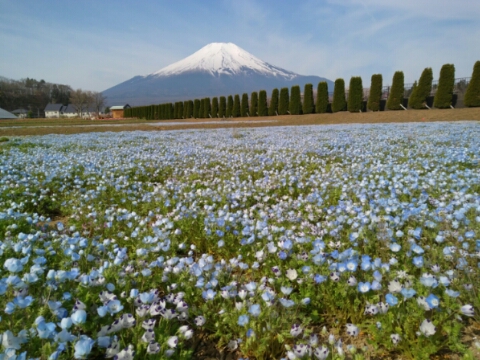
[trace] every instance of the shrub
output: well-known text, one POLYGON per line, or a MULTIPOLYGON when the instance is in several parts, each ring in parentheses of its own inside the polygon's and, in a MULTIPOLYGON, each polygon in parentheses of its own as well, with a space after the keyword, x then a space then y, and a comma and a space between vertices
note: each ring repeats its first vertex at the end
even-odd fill
POLYGON ((477 61, 474 66, 472 76, 469 84, 466 90, 464 101, 466 107, 480 107, 480 61, 477 61))
POLYGON ((304 93, 303 110, 303 114, 310 114, 314 112, 313 90, 313 85, 311 84, 306 84, 304 88, 304 93))
POLYGON ((291 87, 291 97, 289 105, 289 111, 291 115, 298 115, 302 113, 301 94, 300 87, 297 85, 291 87))
POLYGON ((278 115, 278 109, 279 95, 279 91, 276 87, 272 92, 272 96, 270 101, 270 105, 268 111, 268 115, 273 116, 278 115))
POLYGON ((241 116, 241 112, 240 107, 241 106, 240 101, 240 97, 237 93, 234 97, 234 102, 233 106, 232 115, 234 117, 239 117, 241 116))
POLYGON ((240 113, 242 117, 247 117, 249 114, 249 110, 248 95, 247 93, 243 93, 242 95, 241 104, 241 108, 240 113))
POLYGON ((316 113, 326 113, 329 105, 328 84, 324 81, 319 83, 317 87, 317 97, 315 107, 316 113))
POLYGON ((374 74, 371 78, 371 84, 369 96, 367 105, 369 110, 374 111, 379 111, 380 109, 380 102, 382 95, 383 79, 381 74, 374 74))
POLYGON ((404 86, 404 75, 402 71, 396 71, 393 77, 392 84, 389 96, 387 102, 387 108, 390 110, 400 110, 402 109, 401 105, 403 104, 404 86))
POLYGON ((280 89, 279 101, 278 108, 278 115, 285 115, 288 113, 289 107, 289 91, 287 87, 280 89))
POLYGON ((222 118, 226 116, 226 100, 225 96, 221 96, 219 102, 218 118, 222 118))
POLYGON ((267 98, 267 94, 265 90, 261 90, 259 93, 258 110, 258 116, 268 116, 267 98))
POLYGON ((200 102, 200 100, 199 99, 195 99, 194 102, 193 113, 193 117, 195 118, 199 118, 200 102))
POLYGON ((251 101, 250 116, 257 116, 258 114, 258 93, 256 92, 252 92, 251 97, 251 101))
POLYGON ((343 79, 340 78, 335 80, 334 91, 332 105, 332 112, 345 111, 347 107, 347 105, 345 97, 345 84, 343 79))
POLYGON ((434 97, 434 106, 439 109, 450 108, 452 102, 454 85, 455 77, 455 69, 453 64, 444 64, 441 69, 437 90, 434 97))
POLYGON ((234 103, 233 96, 231 95, 228 96, 226 112, 226 117, 229 118, 233 116, 233 107, 234 103))
POLYGON ((215 97, 212 99, 212 103, 211 114, 212 118, 217 118, 218 116, 218 99, 219 98, 215 97))
POLYGON ((433 73, 431 68, 425 68, 422 73, 417 86, 413 88, 412 92, 409 98, 409 106, 414 109, 426 109, 425 105, 427 98, 430 94, 432 86, 433 73))
POLYGON ((363 88, 362 81, 361 77, 352 77, 350 81, 348 100, 348 112, 359 112, 362 110, 363 94, 363 88))

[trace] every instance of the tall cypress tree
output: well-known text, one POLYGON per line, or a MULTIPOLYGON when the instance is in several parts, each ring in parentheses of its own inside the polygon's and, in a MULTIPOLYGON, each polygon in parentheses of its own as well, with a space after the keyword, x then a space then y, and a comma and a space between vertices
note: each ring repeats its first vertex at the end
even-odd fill
POLYGON ((204 118, 210 118, 211 108, 211 102, 209 97, 208 97, 204 99, 204 118))
POLYGON ((301 97, 300 87, 297 85, 295 85, 291 87, 291 97, 289 105, 289 111, 291 115, 300 115, 302 110, 301 97))
POLYGON ((200 106, 200 101, 199 99, 195 99, 194 102, 193 113, 193 117, 196 118, 194 119, 199 118, 200 106))
POLYGON ((402 108, 401 106, 403 102, 404 88, 404 75, 402 71, 397 71, 394 75, 392 80, 392 84, 389 96, 387 102, 387 108, 390 110, 401 110, 402 108))
POLYGON ((334 86, 334 91, 332 103, 332 112, 334 112, 345 111, 347 107, 345 96, 345 83, 343 79, 339 78, 340 79, 336 79, 334 86))
POLYGON ((189 100, 188 103, 187 119, 188 118, 192 118, 193 116, 194 103, 193 100, 189 100))
POLYGON ((329 101, 328 86, 327 82, 323 81, 318 83, 317 90, 316 104, 315 107, 316 113, 326 113, 328 110, 329 101))
POLYGON ((279 102, 278 105, 278 115, 286 115, 288 110, 289 110, 289 91, 287 87, 285 87, 280 90, 279 102))
POLYGON ((242 95, 241 104, 241 117, 247 117, 249 114, 249 110, 248 95, 247 93, 243 93, 242 95))
POLYGON ((441 67, 439 82, 437 90, 434 97, 434 107, 442 109, 451 107, 452 102, 454 86, 455 78, 455 68, 453 64, 446 64, 441 67))
POLYGON ((267 98, 267 94, 265 90, 261 90, 259 93, 258 110, 258 116, 268 116, 267 98))
POLYGON ((240 97, 237 93, 234 97, 234 102, 233 106, 232 115, 234 117, 240 117, 241 115, 241 108, 240 97))
POLYGON ((430 95, 432 86, 433 77, 433 73, 431 68, 425 68, 422 73, 417 86, 413 89, 408 102, 409 106, 414 109, 426 109, 425 105, 427 97, 430 95))
POLYGON ((383 79, 381 74, 374 74, 371 78, 371 84, 367 107, 372 111, 379 111, 380 109, 380 102, 382 95, 383 79))
POLYGON ((233 107, 234 103, 233 96, 231 95, 229 95, 228 98, 226 112, 226 117, 229 118, 233 116, 233 107))
POLYGON ((199 117, 200 118, 204 118, 205 116, 205 98, 201 99, 200 100, 199 117))
POLYGON ((313 88, 313 84, 306 84, 304 88, 304 93, 303 110, 303 114, 310 114, 314 112, 313 88))
POLYGON ((174 105, 174 118, 177 119, 179 118, 179 102, 175 102, 174 105))
POLYGON ((225 96, 221 96, 220 99, 219 104, 218 117, 221 118, 225 117, 226 115, 226 100, 225 96))
POLYGON ((250 116, 258 116, 258 93, 254 91, 251 95, 251 99, 250 116))
POLYGON ((188 101, 184 101, 183 104, 183 112, 182 117, 183 119, 187 119, 188 117, 188 101))
POLYGON ((276 88, 272 90, 272 94, 269 106, 269 115, 272 116, 278 115, 278 110, 279 94, 279 90, 276 88))
POLYGON ((218 116, 218 99, 219 98, 215 97, 212 99, 212 103, 211 114, 212 118, 217 118, 218 116))
POLYGON ((362 107, 363 97, 363 86, 361 77, 352 77, 350 81, 348 100, 348 112, 357 112, 361 111, 362 107))
POLYGON ((470 107, 480 107, 480 61, 477 61, 474 66, 472 76, 469 83, 465 93, 464 102, 465 106, 470 107))

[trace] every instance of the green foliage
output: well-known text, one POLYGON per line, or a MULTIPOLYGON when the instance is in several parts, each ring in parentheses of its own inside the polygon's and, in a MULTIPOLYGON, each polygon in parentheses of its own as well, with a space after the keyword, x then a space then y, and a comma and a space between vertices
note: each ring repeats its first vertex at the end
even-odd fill
POLYGON ((429 96, 431 91, 433 78, 433 72, 431 68, 425 68, 422 73, 418 83, 413 89, 411 94, 409 98, 409 106, 414 109, 426 109, 425 105, 427 97, 429 96))
POLYGON ((289 91, 287 87, 285 87, 280 90, 278 109, 278 115, 285 115, 288 113, 289 107, 289 91))
POLYGON ((233 96, 231 95, 228 96, 226 112, 226 117, 229 118, 233 116, 233 107, 234 103, 233 96))
POLYGON ((240 101, 240 97, 237 93, 234 97, 234 100, 232 114, 233 117, 240 117, 241 115, 241 111, 240 107, 241 107, 240 101))
POLYGON ((241 117, 247 117, 249 113, 249 104, 248 95, 247 93, 243 93, 242 95, 241 104, 241 109, 240 111, 241 117))
POLYGON ((474 66, 472 76, 469 84, 466 91, 464 101, 465 106, 470 107, 480 107, 480 61, 477 61, 474 66))
POLYGON ((403 102, 404 88, 404 75, 402 71, 396 71, 393 77, 392 84, 387 102, 387 108, 390 110, 401 110, 402 108, 401 106, 403 102))
POLYGON ((251 97, 251 103, 250 116, 258 116, 258 93, 256 92, 252 92, 251 97))
POLYGON ((218 99, 219 98, 215 97, 212 99, 212 103, 211 114, 212 118, 217 118, 218 116, 218 99))
POLYGON ((269 116, 273 116, 278 115, 278 110, 279 94, 279 90, 276 88, 272 90, 272 95, 270 101, 270 105, 268 110, 268 114, 269 116))
POLYGON ((382 95, 383 79, 381 74, 374 74, 371 78, 371 84, 369 96, 368 101, 368 109, 372 111, 379 111, 380 109, 380 102, 382 95))
POLYGON ((291 100, 289 106, 290 114, 293 115, 297 115, 301 114, 302 108, 300 87, 297 85, 291 87, 291 100))
POLYGON ((352 77, 350 81, 348 100, 348 112, 360 112, 362 108, 363 96, 363 86, 361 77, 352 77))
POLYGON ((221 96, 219 102, 219 104, 218 117, 221 118, 225 117, 226 113, 226 98, 225 96, 221 96))
POLYGON ((201 118, 205 118, 205 98, 201 99, 200 101, 199 116, 197 117, 201 118))
POLYGON ((183 113, 182 115, 183 119, 187 119, 188 117, 188 103, 189 103, 188 101, 184 101, 183 104, 183 113))
POLYGON ((303 110, 303 114, 309 114, 314 113, 314 109, 313 90, 313 85, 311 84, 306 84, 304 88, 304 93, 303 110))
POLYGON ((194 101, 193 114, 193 118, 199 118, 200 106, 200 101, 199 99, 195 99, 194 101))
POLYGON ((345 97, 345 84, 344 79, 340 78, 335 80, 334 91, 332 103, 332 112, 336 113, 334 112, 344 111, 347 109, 347 105, 345 97))
POLYGON ((210 118, 211 106, 211 101, 209 97, 208 97, 204 99, 204 118, 210 118))
POLYGON ((258 108, 258 116, 268 116, 267 98, 267 94, 265 90, 261 90, 259 93, 258 108))
POLYGON ((450 108, 452 102, 454 85, 455 77, 455 68, 453 64, 444 64, 441 69, 437 90, 434 97, 434 106, 439 109, 450 108))
POLYGON ((315 107, 316 113, 325 113, 327 112, 329 103, 328 86, 327 82, 323 81, 318 83, 317 90, 316 104, 315 107))

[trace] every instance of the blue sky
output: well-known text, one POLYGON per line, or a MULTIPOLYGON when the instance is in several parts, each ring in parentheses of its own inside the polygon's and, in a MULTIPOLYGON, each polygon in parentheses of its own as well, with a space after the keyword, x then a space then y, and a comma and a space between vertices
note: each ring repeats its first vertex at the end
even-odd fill
POLYGON ((444 63, 454 63, 457 77, 470 77, 474 64, 480 57, 480 0, 300 0, 296 1, 276 0, 239 0, 235 1, 207 0, 136 0, 84 0, 78 1, 0 0, 0 75, 14 79, 29 77, 64 84, 87 90, 102 91, 136 75, 146 75, 184 58, 211 42, 232 42, 265 61, 303 75, 318 75, 334 80, 342 76, 348 83, 351 76, 362 76, 364 86, 369 85, 371 74, 382 73, 385 84, 390 84, 394 71, 403 70, 407 83, 418 79, 424 67, 432 67, 436 79, 444 63))

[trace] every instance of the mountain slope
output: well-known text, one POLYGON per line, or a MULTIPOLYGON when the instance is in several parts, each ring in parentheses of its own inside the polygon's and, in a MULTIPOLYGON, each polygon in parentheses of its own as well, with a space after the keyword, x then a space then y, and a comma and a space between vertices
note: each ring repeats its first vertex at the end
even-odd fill
POLYGON ((333 91, 333 83, 329 80, 315 76, 303 76, 267 63, 263 61, 232 43, 211 43, 186 58, 146 76, 136 76, 103 92, 107 98, 110 105, 126 103, 133 105, 155 104, 216 96, 225 96, 261 90, 267 90, 269 96, 272 88, 290 87, 294 85, 299 85, 303 88, 304 84, 311 83, 316 87, 318 81, 328 81, 329 89, 333 91))

